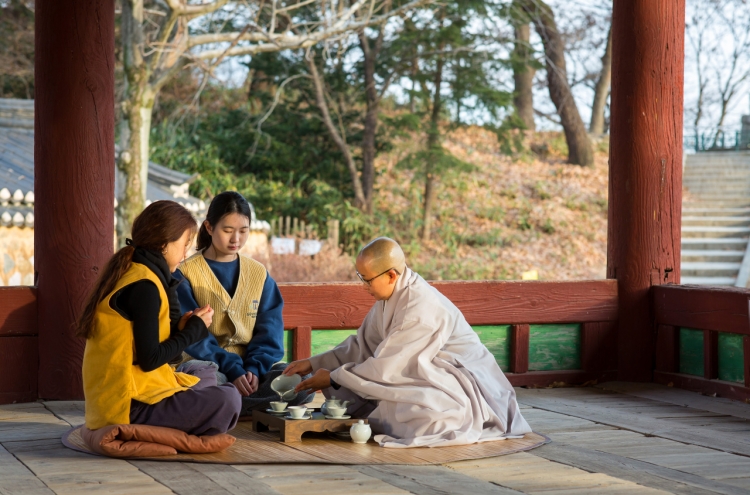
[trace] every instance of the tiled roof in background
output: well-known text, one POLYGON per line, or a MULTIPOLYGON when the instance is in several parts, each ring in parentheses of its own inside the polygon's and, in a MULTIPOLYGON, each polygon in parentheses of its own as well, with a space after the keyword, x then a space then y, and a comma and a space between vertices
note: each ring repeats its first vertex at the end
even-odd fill
MULTIPOLYGON (((33 227, 34 221, 33 207, 34 203, 34 100, 4 99, 0 97, 0 226, 20 226, 33 227)), ((160 200, 173 200, 179 202, 199 218, 205 215, 207 205, 201 200, 190 195, 188 191, 189 184, 197 177, 167 168, 149 161, 147 192, 147 204, 160 200)), ((270 228, 268 222, 256 219, 252 208, 251 230, 269 232, 270 228)), ((115 196, 119 197, 125 182, 123 174, 118 171, 115 175, 115 196)))
MULTIPOLYGON (((34 100, 0 99, 0 225, 5 226, 33 227, 34 221, 33 209, 34 203, 34 100)), ((169 199, 174 200, 182 204, 197 216, 204 214, 206 206, 203 201, 188 194, 188 185, 195 177, 150 162, 149 167, 149 178, 147 186, 147 202, 169 199)), ((116 191, 120 192, 124 181, 117 172, 115 180, 116 191)))

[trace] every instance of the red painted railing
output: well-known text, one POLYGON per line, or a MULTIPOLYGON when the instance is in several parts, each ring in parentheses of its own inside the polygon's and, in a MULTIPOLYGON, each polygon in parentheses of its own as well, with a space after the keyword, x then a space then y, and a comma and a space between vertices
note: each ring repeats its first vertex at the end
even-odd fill
POLYGON ((0 289, 0 404, 6 403, 35 401, 38 397, 38 339, 36 289, 28 287, 9 287, 0 289))
MULTIPOLYGON (((602 381, 613 377, 616 370, 616 355, 617 283, 611 280, 573 282, 435 282, 434 286, 455 303, 471 325, 512 324, 510 371, 508 375, 514 385, 544 386, 556 381, 579 383, 595 379, 602 381), (544 324, 549 323, 582 323, 581 370, 547 371, 528 371, 529 324, 544 324)), ((286 328, 293 332, 292 358, 296 359, 310 356, 312 329, 350 329, 358 327, 375 301, 356 283, 328 283, 324 284, 279 284, 285 301, 284 316, 286 328)), ((36 400, 38 387, 38 342, 36 290, 28 287, 0 288, 0 403, 36 400)))
POLYGON ((656 358, 654 376, 655 382, 741 400, 750 399, 750 290, 735 288, 708 288, 700 286, 687 286, 665 285, 652 288, 657 327, 656 358), (718 381, 718 336, 720 332, 732 333, 743 335, 744 367, 744 384, 718 381), (699 377, 679 373, 679 332, 680 326, 704 331, 703 341, 704 377, 699 377))
MULTIPOLYGON (((617 282, 611 280, 569 282, 432 282, 434 286, 456 304, 471 325, 512 325, 509 380, 516 386, 546 386, 553 382, 580 383, 592 380, 602 381, 614 377, 617 369, 616 331, 617 309, 617 282), (581 347, 582 370, 528 371, 529 353, 529 324, 578 323, 582 324, 581 347)), ((292 360, 310 357, 312 329, 353 329, 359 326, 375 301, 364 291, 359 283, 333 283, 315 284, 301 283, 297 284, 280 284, 280 289, 285 301, 284 312, 285 326, 293 332, 292 360)))

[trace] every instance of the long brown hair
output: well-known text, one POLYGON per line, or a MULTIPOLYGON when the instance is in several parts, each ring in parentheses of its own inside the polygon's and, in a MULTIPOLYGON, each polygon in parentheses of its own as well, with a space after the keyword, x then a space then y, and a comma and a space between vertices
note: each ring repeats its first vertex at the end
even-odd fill
MULTIPOLYGON (((214 228, 224 216, 233 213, 237 213, 246 217, 251 221, 253 220, 252 208, 248 202, 240 193, 232 191, 225 191, 214 197, 209 206, 206 217, 206 221, 214 228)), ((212 238, 207 229, 204 222, 202 223, 198 234, 196 247, 198 251, 205 249, 211 246, 212 242, 212 238)))
POLYGON ((164 200, 152 203, 135 219, 132 229, 132 244, 122 248, 108 261, 90 294, 77 325, 76 334, 80 337, 89 338, 93 336, 94 321, 97 307, 102 300, 113 291, 118 281, 130 267, 135 246, 158 252, 162 252, 168 243, 178 241, 187 230, 191 230, 191 236, 196 234, 197 226, 196 221, 187 209, 174 201, 164 200))

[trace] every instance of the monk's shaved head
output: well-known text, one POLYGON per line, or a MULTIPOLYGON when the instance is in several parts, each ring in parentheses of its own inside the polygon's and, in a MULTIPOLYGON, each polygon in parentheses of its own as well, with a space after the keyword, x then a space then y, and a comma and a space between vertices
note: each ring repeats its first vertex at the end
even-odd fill
POLYGON ((397 242, 392 239, 385 237, 380 237, 373 240, 361 249, 357 258, 367 267, 367 269, 375 274, 394 268, 401 274, 404 274, 405 264, 405 257, 403 251, 397 242))

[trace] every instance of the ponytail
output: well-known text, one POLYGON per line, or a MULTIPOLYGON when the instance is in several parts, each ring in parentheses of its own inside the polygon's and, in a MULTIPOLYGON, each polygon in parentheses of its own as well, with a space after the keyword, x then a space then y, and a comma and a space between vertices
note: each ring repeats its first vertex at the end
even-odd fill
POLYGON ((134 247, 129 245, 122 248, 107 262, 90 295, 85 305, 84 310, 77 324, 76 331, 76 335, 87 339, 93 336, 94 320, 97 307, 106 295, 113 291, 117 282, 131 266, 134 247))
POLYGON ((197 235, 196 246, 196 251, 201 251, 211 246, 212 242, 212 238, 207 229, 205 223, 202 223, 200 227, 199 231, 197 235))
POLYGON ((132 241, 126 246, 121 249, 107 262, 86 303, 82 314, 77 324, 76 335, 87 339, 93 337, 94 326, 97 307, 105 297, 113 291, 119 279, 127 272, 131 265, 135 246, 155 252, 161 252, 169 243, 179 240, 188 230, 192 238, 196 230, 196 222, 191 213, 184 207, 178 203, 170 200, 160 200, 152 203, 142 211, 134 221, 132 229, 132 241))

